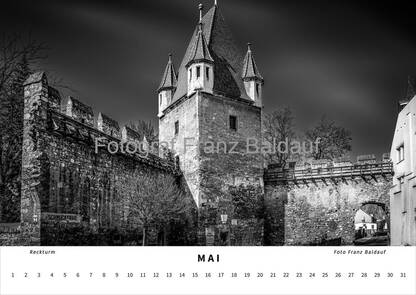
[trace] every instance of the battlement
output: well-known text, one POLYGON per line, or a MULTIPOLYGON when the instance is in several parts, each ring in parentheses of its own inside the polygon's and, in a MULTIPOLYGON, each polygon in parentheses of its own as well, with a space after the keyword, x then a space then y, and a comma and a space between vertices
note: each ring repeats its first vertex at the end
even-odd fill
POLYGON ((139 142, 143 141, 144 138, 137 132, 131 128, 127 126, 124 126, 121 133, 122 135, 122 141, 126 142, 128 141, 135 142, 139 142))
POLYGON ((107 116, 101 113, 99 113, 97 121, 97 129, 107 134, 117 138, 120 138, 120 128, 118 122, 107 116))
MULTIPOLYGON (((67 103, 62 108, 61 105, 63 100, 58 90, 48 85, 47 77, 44 72, 38 72, 28 76, 30 77, 24 83, 27 97, 36 92, 32 89, 43 91, 40 99, 48 101, 47 107, 49 108, 46 130, 55 135, 63 137, 71 141, 88 145, 90 148, 94 148, 97 139, 101 139, 101 143, 115 142, 121 146, 128 141, 141 142, 145 138, 128 126, 120 127, 119 122, 100 112, 95 119, 93 108, 73 97, 68 97, 67 103)), ((134 159, 160 169, 176 173, 178 172, 174 164, 151 153, 141 153, 138 150, 135 154, 127 153, 117 153, 134 159)))
POLYGON ((307 162, 298 162, 300 163, 290 162, 284 167, 277 165, 270 165, 265 172, 264 179, 266 183, 289 184, 307 183, 311 182, 313 183, 318 181, 326 183, 326 181, 335 182, 360 179, 366 181, 373 180, 377 181, 377 177, 388 177, 393 175, 393 166, 390 160, 389 154, 383 154, 382 159, 378 161, 375 155, 368 155, 358 156, 354 164, 348 158, 344 158, 335 160, 314 160, 307 162))
POLYGON ((70 96, 68 99, 66 106, 66 115, 89 126, 94 126, 94 116, 93 109, 89 106, 74 98, 70 96))

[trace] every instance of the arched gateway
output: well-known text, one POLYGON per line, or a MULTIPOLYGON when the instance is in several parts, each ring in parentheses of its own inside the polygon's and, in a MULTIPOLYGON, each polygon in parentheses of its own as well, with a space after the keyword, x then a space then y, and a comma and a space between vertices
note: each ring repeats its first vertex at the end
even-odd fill
POLYGON ((266 201, 268 208, 268 229, 276 234, 270 236, 265 231, 266 244, 276 245, 324 245, 333 244, 352 245, 356 239, 354 221, 357 211, 365 205, 376 204, 382 207, 388 218, 389 206, 389 190, 391 186, 392 169, 390 161, 371 163, 345 163, 341 165, 329 165, 323 168, 305 169, 298 165, 293 170, 283 169, 267 170, 265 176, 266 201))

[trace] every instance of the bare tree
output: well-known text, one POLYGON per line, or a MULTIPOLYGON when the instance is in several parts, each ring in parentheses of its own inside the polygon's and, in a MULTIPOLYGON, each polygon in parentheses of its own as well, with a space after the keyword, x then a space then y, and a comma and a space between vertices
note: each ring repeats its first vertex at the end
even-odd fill
POLYGON ((312 142, 316 142, 319 137, 320 141, 318 145, 314 150, 310 156, 316 160, 323 159, 333 159, 341 157, 347 154, 351 149, 351 143, 352 139, 350 131, 342 127, 336 125, 335 121, 329 120, 326 116, 322 116, 322 117, 318 124, 313 128, 307 131, 305 135, 307 139, 312 142))
POLYGON ((296 135, 295 130, 294 117, 290 108, 285 107, 266 115, 264 119, 264 138, 268 144, 276 150, 276 153, 271 153, 266 155, 266 159, 271 163, 277 163, 283 166, 286 164, 287 160, 291 158, 290 149, 287 150, 287 153, 280 153, 277 145, 284 142, 290 146, 290 143, 295 139, 296 135))
POLYGON ((136 192, 131 198, 129 204, 130 219, 133 223, 141 226, 143 235, 142 245, 145 246, 147 242, 147 231, 151 226, 155 226, 163 230, 165 238, 166 236, 166 227, 169 223, 169 222, 177 220, 183 217, 190 205, 189 201, 176 183, 174 177, 166 175, 142 175, 138 181, 136 192))
POLYGON ((7 222, 17 222, 19 219, 21 161, 22 143, 23 121, 23 83, 30 73, 30 66, 34 66, 42 59, 46 57, 45 52, 46 47, 30 38, 24 38, 18 35, 0 37, 0 147, 0 221, 7 222))
POLYGON ((158 141, 158 135, 154 127, 151 122, 148 122, 143 120, 139 120, 136 122, 130 122, 130 127, 141 135, 146 137, 146 138, 149 143, 153 143, 158 141))

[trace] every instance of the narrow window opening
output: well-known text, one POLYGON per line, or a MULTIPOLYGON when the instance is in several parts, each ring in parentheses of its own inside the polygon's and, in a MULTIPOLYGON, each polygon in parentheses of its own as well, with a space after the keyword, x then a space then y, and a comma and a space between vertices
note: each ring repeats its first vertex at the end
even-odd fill
POLYGON ((193 68, 189 69, 189 80, 191 83, 192 77, 192 69, 193 68))
POLYGON ((404 145, 401 145, 398 149, 397 147, 398 161, 399 162, 404 161, 404 145))
POLYGON ((206 78, 208 82, 210 78, 210 77, 209 73, 210 75, 210 69, 208 66, 206 69, 206 78))
POLYGON ((200 78, 201 70, 200 66, 197 66, 196 71, 196 77, 199 78, 200 78))
POLYGON ((237 117, 235 116, 230 116, 229 121, 230 125, 230 129, 236 131, 237 131, 237 117))
POLYGON ((175 130, 175 135, 178 135, 179 131, 179 121, 176 121, 174 126, 175 130))

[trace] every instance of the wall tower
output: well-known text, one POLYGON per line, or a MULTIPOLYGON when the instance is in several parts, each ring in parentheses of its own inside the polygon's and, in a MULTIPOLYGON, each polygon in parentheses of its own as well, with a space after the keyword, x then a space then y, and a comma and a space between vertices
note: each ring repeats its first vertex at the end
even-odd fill
MULTIPOLYGON (((174 155, 178 157, 187 184, 200 211, 199 235, 203 237, 203 244, 220 244, 218 240, 224 224, 237 222, 227 207, 230 202, 230 188, 242 185, 250 185, 263 189, 263 159, 253 146, 250 150, 247 145, 248 140, 261 144, 262 140, 262 129, 261 125, 262 109, 261 88, 264 81, 256 66, 250 46, 245 59, 239 47, 235 45, 232 36, 216 3, 203 17, 202 5, 199 6, 200 17, 179 69, 177 84, 172 99, 163 109, 163 113, 159 113, 159 139, 161 143, 168 144, 174 155), (208 241, 208 235, 215 237, 212 241, 208 241), (230 218, 224 221, 225 214, 230 218)), ((226 240, 228 235, 222 235, 226 240)))

